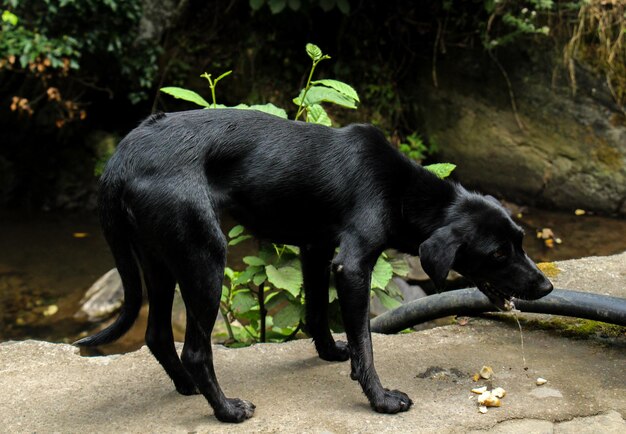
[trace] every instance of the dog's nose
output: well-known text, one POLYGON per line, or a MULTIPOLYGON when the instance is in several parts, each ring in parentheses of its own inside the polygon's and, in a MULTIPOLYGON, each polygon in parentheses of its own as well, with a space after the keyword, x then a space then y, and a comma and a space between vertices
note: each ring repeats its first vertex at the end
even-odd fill
POLYGON ((548 295, 553 289, 553 285, 547 278, 543 278, 541 282, 538 287, 538 292, 542 294, 542 296, 548 295))

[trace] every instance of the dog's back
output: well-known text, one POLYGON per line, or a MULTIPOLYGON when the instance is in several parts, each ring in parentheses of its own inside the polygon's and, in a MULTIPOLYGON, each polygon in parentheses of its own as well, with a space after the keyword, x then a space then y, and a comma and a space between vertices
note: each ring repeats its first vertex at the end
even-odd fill
POLYGON ((388 195, 387 191, 401 186, 405 181, 403 168, 410 164, 391 148, 380 131, 370 125, 356 125, 335 129, 313 124, 286 120, 253 110, 219 109, 201 110, 153 115, 125 137, 105 170, 101 182, 101 207, 117 206, 125 191, 137 189, 148 179, 153 190, 155 184, 173 185, 184 178, 205 185, 216 210, 226 209, 258 235, 278 241, 298 243, 304 234, 313 237, 329 233, 329 227, 338 226, 352 207, 366 200, 358 195, 388 195))

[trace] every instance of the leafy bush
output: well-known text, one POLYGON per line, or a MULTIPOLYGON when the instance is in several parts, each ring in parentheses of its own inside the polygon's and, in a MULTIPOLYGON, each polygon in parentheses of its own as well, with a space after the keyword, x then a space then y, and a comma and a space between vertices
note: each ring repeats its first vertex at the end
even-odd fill
POLYGON ((86 90, 106 93, 113 96, 113 81, 116 88, 122 82, 127 82, 126 90, 130 100, 136 102, 146 97, 148 89, 152 87, 157 68, 156 59, 159 49, 137 40, 138 24, 142 13, 141 0, 44 0, 37 2, 10 0, 0 0, 0 9, 2 13, 2 31, 0 35, 0 73, 13 75, 11 90, 14 94, 12 109, 31 115, 39 108, 49 104, 54 106, 56 127, 60 127, 71 121, 80 120, 86 117, 86 102, 80 100, 86 90))
POLYGON ((250 0, 249 3, 251 8, 255 11, 259 10, 266 4, 274 15, 282 12, 288 8, 293 11, 298 11, 309 8, 313 6, 318 6, 322 9, 327 12, 335 8, 339 9, 342 13, 347 15, 350 11, 350 4, 348 0, 266 0, 250 0))
MULTIPOLYGON (((246 267, 241 271, 235 271, 228 266, 225 271, 227 282, 223 285, 220 309, 226 321, 229 337, 228 342, 237 345, 260 341, 284 341, 296 335, 301 328, 305 317, 303 286, 303 279, 299 257, 299 247, 262 242, 257 256, 247 256, 242 259, 246 267)), ((404 276, 408 275, 408 267, 405 259, 391 259, 384 253, 378 260, 373 270, 371 283, 372 294, 377 296, 385 307, 392 309, 400 305, 401 293, 392 280, 393 275, 404 276)), ((235 245, 249 238, 240 224, 229 231, 230 245, 235 245)), ((334 303, 337 299, 337 292, 332 283, 329 292, 329 303, 334 303)))
MULTIPOLYGON (((295 118, 296 120, 305 115, 306 121, 331 126, 332 122, 321 103, 332 103, 347 108, 356 109, 359 99, 357 92, 349 85, 337 80, 327 79, 312 81, 312 77, 318 63, 331 57, 323 54, 320 48, 310 43, 306 47, 306 51, 312 61, 311 67, 306 85, 293 101, 298 108, 295 118)), ((199 94, 191 90, 178 87, 163 87, 161 91, 176 98, 188 101, 207 109, 216 108, 227 108, 229 107, 216 103, 216 91, 217 83, 223 78, 229 75, 233 71, 227 71, 214 79, 206 72, 200 75, 208 80, 213 102, 208 102, 199 94)), ((257 110, 285 118, 289 118, 286 111, 269 103, 262 105, 251 105, 241 104, 229 108, 257 110)))

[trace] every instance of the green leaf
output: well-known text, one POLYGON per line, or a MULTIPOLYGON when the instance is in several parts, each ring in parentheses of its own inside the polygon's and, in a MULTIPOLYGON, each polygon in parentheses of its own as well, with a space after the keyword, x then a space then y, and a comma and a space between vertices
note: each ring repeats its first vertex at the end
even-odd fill
POLYGON ((422 166, 426 169, 430 171, 436 175, 440 178, 443 179, 449 176, 456 167, 456 165, 451 163, 437 163, 426 166, 422 166))
POLYGON ((286 244, 284 245, 287 250, 296 255, 299 255, 300 253, 300 248, 297 246, 295 246, 286 244))
POLYGON ((243 258, 243 262, 249 265, 254 266, 263 266, 266 264, 264 260, 256 256, 247 256, 243 258))
POLYGON ((354 88, 347 84, 343 82, 337 80, 331 79, 322 79, 311 82, 311 84, 316 85, 321 85, 332 88, 336 90, 342 94, 358 102, 360 102, 358 95, 354 88))
POLYGON ((251 238, 253 237, 250 235, 241 235, 241 236, 231 239, 228 243, 229 246, 234 246, 242 242, 251 238))
POLYGON ((241 225, 235 225, 228 233, 228 237, 230 238, 234 238, 240 235, 244 232, 245 228, 241 225))
POLYGON ((312 60, 316 61, 321 59, 323 55, 322 50, 316 45, 311 43, 307 43, 306 46, 306 51, 309 56, 312 60))
MULTIPOLYGON (((348 108, 356 109, 356 101, 353 99, 346 96, 332 88, 320 86, 313 86, 308 90, 304 99, 304 106, 310 106, 324 102, 329 102, 348 108)), ((299 96, 293 100, 296 105, 300 106, 304 90, 302 90, 299 96)))
POLYGON ((232 282, 235 273, 233 269, 229 267, 225 267, 225 271, 224 272, 225 276, 229 278, 232 282))
POLYGON ((289 118, 285 110, 276 106, 272 103, 268 103, 263 105, 253 105, 248 108, 252 110, 257 110, 266 113, 274 115, 284 119, 289 118))
POLYGON ((281 12, 285 7, 287 2, 287 0, 268 0, 268 4, 272 13, 273 14, 277 14, 281 12))
POLYGON ((324 125, 330 127, 332 126, 332 122, 326 112, 320 104, 314 104, 306 107, 307 113, 307 122, 324 125))
POLYGON ((374 288, 373 290, 375 294, 379 299, 382 305, 386 308, 390 310, 394 309, 398 307, 403 303, 391 297, 386 293, 382 289, 374 288))
POLYGON ((292 9, 293 11, 297 11, 300 9, 301 5, 301 0, 288 0, 288 4, 291 10, 292 9))
POLYGON ((338 297, 338 296, 336 288, 334 286, 330 286, 329 289, 329 303, 331 303, 339 298, 338 297))
POLYGON ((403 277, 408 275, 410 270, 409 266, 405 258, 401 257, 400 258, 396 258, 389 260, 390 265, 391 264, 394 274, 399 276, 403 276, 403 277))
POLYGON ((209 107, 210 105, 205 99, 195 92, 190 90, 178 87, 165 87, 160 89, 161 92, 168 94, 176 98, 191 102, 204 107, 209 107))
POLYGON ((8 10, 4 10, 2 14, 2 21, 5 22, 9 23, 14 26, 16 26, 18 22, 18 17, 14 14, 8 10))
POLYGON ((257 11, 262 7, 265 2, 265 0, 250 0, 249 3, 252 10, 257 11))
POLYGON ((344 15, 348 15, 350 12, 350 5, 348 0, 337 0, 337 6, 339 9, 344 15))
POLYGON ((393 274, 393 269, 390 263, 381 256, 377 261, 372 272, 371 284, 372 288, 384 289, 392 278, 393 274))
POLYGON ((290 295, 287 291, 277 290, 279 291, 274 290, 266 296, 265 303, 267 311, 277 311, 281 309, 285 306, 294 302, 295 298, 290 295))
POLYGON ((391 297, 398 300, 403 300, 404 298, 404 294, 403 294, 401 289, 396 282, 392 279, 385 288, 385 292, 391 297))
POLYGON ((235 278, 231 280, 232 285, 237 285, 246 284, 253 280, 254 275, 262 270, 262 266, 248 266, 244 271, 237 274, 235 278))
POLYGON ((268 303, 275 297, 280 294, 282 294, 281 292, 273 291, 275 292, 270 292, 264 291, 265 293, 265 300, 266 308, 268 308, 268 303))
POLYGON ((231 74, 232 72, 232 70, 230 70, 225 72, 219 76, 214 80, 214 85, 220 80, 225 77, 231 74))
POLYGON ((275 327, 284 328, 289 327, 296 326, 301 319, 303 311, 303 306, 299 304, 290 303, 273 315, 273 324, 275 327))
POLYGON ((277 259, 273 243, 262 242, 259 249, 258 254, 259 257, 264 260, 266 264, 271 264, 277 259))
POLYGON ((238 291, 233 297, 232 308, 236 313, 240 314, 248 312, 258 305, 256 298, 248 291, 238 291))
POLYGON ((267 277, 266 273, 263 272, 259 272, 254 276, 253 281, 254 285, 259 286, 263 284, 267 279, 267 277))
POLYGON ((269 282, 277 288, 284 289, 288 291, 292 296, 297 297, 298 296, 303 280, 301 271, 295 268, 287 266, 285 267, 277 268, 272 265, 268 265, 265 269, 267 276, 269 282))

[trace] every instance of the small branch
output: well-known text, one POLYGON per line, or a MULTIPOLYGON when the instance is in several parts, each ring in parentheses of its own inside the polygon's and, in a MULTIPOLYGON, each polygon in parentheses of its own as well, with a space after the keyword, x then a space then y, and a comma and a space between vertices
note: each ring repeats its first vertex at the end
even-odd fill
POLYGON ((437 20, 437 31, 435 41, 433 46, 432 67, 432 78, 434 87, 438 89, 438 84, 436 67, 437 59, 437 52, 442 30, 442 24, 440 20, 437 20))
POLYGON ((302 321, 299 321, 298 325, 294 331, 288 336, 286 337, 284 341, 286 342, 291 340, 294 339, 297 334, 301 329, 302 325, 302 321))
POLYGON ((506 82, 510 99, 511 106, 513 111, 516 122, 518 126, 525 134, 527 130, 520 117, 518 111, 514 93, 511 82, 506 71, 493 53, 493 51, 488 49, 487 51, 489 55, 494 62, 498 67, 504 78, 506 82))
POLYGON ((236 340, 229 320, 228 315, 223 308, 220 307, 220 312, 222 316, 225 323, 230 340, 234 341, 236 340))
POLYGON ((300 102, 300 106, 299 107, 296 115, 295 120, 299 120, 298 119, 304 110, 304 103, 306 95, 307 94, 310 87, 310 84, 313 74, 318 62, 314 61, 313 60, 313 64, 309 74, 306 86, 300 102))
POLYGON ((67 77, 72 81, 73 81, 77 82, 86 87, 99 91, 103 92, 108 94, 109 99, 113 99, 114 95, 114 92, 109 88, 97 86, 96 84, 92 83, 80 78, 76 77, 67 77))
POLYGON ((260 341, 264 343, 266 342, 266 321, 267 311, 265 307, 264 286, 264 282, 259 285, 258 292, 259 307, 260 319, 260 341))

